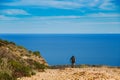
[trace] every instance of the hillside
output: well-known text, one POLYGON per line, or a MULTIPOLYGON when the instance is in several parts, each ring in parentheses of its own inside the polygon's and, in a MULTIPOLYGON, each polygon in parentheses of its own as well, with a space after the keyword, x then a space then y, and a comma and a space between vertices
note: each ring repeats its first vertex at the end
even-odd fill
POLYGON ((0 40, 0 80, 15 80, 20 77, 26 76, 30 76, 35 74, 38 71, 44 71, 44 70, 48 65, 44 58, 41 56, 39 51, 33 51, 35 52, 25 49, 27 48, 25 48, 21 46, 16 45, 14 42, 9 42, 5 40, 0 40))

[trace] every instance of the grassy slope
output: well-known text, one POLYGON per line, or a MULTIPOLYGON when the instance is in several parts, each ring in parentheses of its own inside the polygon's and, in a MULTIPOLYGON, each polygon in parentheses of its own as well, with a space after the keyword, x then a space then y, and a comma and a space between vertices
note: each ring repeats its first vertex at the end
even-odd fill
POLYGON ((34 52, 30 51, 25 48, 21 46, 17 46, 15 43, 6 41, 7 40, 0 40, 0 80, 15 80, 19 77, 28 76, 34 75, 35 73, 35 71, 44 71, 44 69, 45 69, 47 65, 46 61, 42 57, 39 52, 40 51, 36 51, 34 52))

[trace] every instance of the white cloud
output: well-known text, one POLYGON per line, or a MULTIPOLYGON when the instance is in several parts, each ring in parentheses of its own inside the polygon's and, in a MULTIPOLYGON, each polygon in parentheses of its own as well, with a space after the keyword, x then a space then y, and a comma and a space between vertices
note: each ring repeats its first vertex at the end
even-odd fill
POLYGON ((112 2, 112 0, 103 0, 103 2, 99 7, 100 9, 109 10, 115 9, 116 7, 112 2))
POLYGON ((1 14, 8 15, 31 15, 29 13, 21 9, 6 9, 4 10, 0 10, 1 14))
POLYGON ((87 20, 88 18, 88 21, 91 17, 91 19, 95 18, 99 19, 100 18, 119 18, 120 16, 120 14, 114 13, 106 13, 108 14, 104 13, 97 13, 95 14, 90 14, 82 16, 78 16, 74 15, 64 16, 65 15, 61 16, 36 16, 28 18, 25 18, 25 20, 66 20, 64 19, 68 20, 79 19, 83 20, 82 19, 86 20, 85 19, 87 20))
POLYGON ((78 8, 82 6, 81 4, 75 2, 69 1, 41 1, 40 4, 41 2, 41 6, 51 7, 58 8, 67 9, 78 8))
POLYGON ((98 20, 104 18, 108 18, 106 19, 110 18, 114 18, 118 19, 120 16, 120 14, 114 13, 102 13, 101 11, 101 13, 87 14, 89 15, 79 16, 74 15, 64 16, 65 15, 57 16, 36 16, 24 18, 26 17, 23 18, 11 17, 10 17, 2 15, 0 15, 0 19, 3 20, 19 20, 17 19, 22 20, 20 19, 27 21, 31 21, 29 20, 34 21, 47 20, 74 20, 72 19, 77 20, 78 18, 81 22, 81 20, 85 20, 89 21, 90 19, 97 18, 98 20))
POLYGON ((23 18, 9 17, 1 15, 0 18, 2 20, 19 20, 17 19, 22 20, 20 19, 27 21, 31 21, 29 20, 33 21, 46 20, 74 20, 72 19, 77 20, 77 19, 82 20, 87 20, 88 21, 91 17, 91 19, 96 18, 99 20, 100 17, 100 19, 103 18, 116 18, 120 17, 120 15, 118 14, 107 14, 103 13, 99 13, 97 14, 91 14, 84 16, 77 16, 73 15, 67 16, 38 16, 23 18))
POLYGON ((22 0, 18 2, 9 3, 5 3, 4 5, 15 6, 33 6, 42 7, 40 6, 44 7, 48 7, 61 8, 67 9, 76 8, 80 7, 81 4, 71 1, 63 1, 49 0, 22 0))
POLYGON ((4 3, 4 5, 8 5, 11 6, 9 5, 14 6, 30 6, 45 7, 52 7, 56 8, 69 9, 82 8, 86 8, 97 7, 101 9, 110 9, 114 8, 115 5, 112 3, 111 4, 111 0, 21 0, 18 2, 8 3, 4 3))
MULTIPOLYGON (((81 16, 76 16, 73 15, 69 16, 48 16, 41 17, 39 16, 33 17, 31 18, 35 20, 40 19, 75 19, 83 17, 81 16)), ((29 19, 29 18, 28 17, 28 19, 29 19)))
POLYGON ((9 17, 2 15, 0 15, 0 20, 6 20, 4 21, 9 20, 18 20, 18 18, 14 17, 9 17))
POLYGON ((99 12, 101 13, 97 13, 86 15, 89 17, 120 17, 120 14, 116 13, 105 13, 99 12))

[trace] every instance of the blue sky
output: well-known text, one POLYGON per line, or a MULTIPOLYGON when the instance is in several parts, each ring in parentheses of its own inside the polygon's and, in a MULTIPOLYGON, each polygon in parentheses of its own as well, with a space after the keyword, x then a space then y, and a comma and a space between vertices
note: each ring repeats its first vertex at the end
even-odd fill
POLYGON ((0 0, 0 33, 42 33, 49 34, 47 33, 58 34, 65 34, 88 33, 103 33, 120 33, 120 0, 0 0))

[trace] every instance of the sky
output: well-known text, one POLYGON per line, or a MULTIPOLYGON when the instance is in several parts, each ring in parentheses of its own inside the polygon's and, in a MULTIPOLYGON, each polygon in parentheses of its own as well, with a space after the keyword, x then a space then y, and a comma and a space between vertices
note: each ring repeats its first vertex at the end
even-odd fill
POLYGON ((30 34, 28 33, 37 34, 82 34, 88 34, 90 33, 95 34, 99 33, 102 34, 106 33, 107 34, 120 34, 120 0, 0 0, 0 33, 23 33, 30 34))

